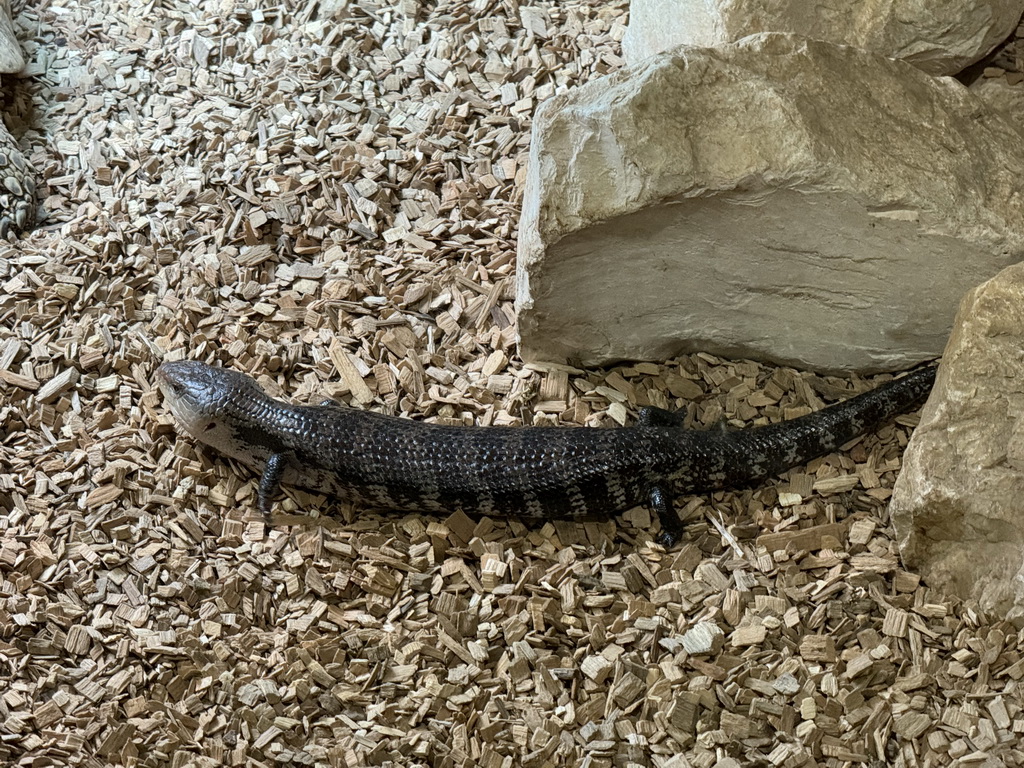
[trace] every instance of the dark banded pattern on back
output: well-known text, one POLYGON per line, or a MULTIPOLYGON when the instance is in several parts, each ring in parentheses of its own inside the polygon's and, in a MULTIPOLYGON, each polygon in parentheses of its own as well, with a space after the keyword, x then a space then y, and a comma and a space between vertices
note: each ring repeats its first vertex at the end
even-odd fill
POLYGON ((638 425, 627 428, 487 427, 441 426, 339 406, 295 406, 269 398, 251 377, 195 362, 168 363, 160 368, 161 386, 176 416, 193 436, 263 472, 271 455, 284 456, 282 473, 263 484, 275 488, 278 481, 330 493, 365 507, 434 512, 461 510, 471 514, 526 517, 536 519, 606 517, 642 503, 653 503, 672 539, 678 532, 678 520, 653 494, 663 497, 753 483, 820 456, 923 401, 933 383, 935 368, 923 368, 850 400, 794 420, 748 430, 703 432, 683 429, 674 414, 645 408, 638 425))

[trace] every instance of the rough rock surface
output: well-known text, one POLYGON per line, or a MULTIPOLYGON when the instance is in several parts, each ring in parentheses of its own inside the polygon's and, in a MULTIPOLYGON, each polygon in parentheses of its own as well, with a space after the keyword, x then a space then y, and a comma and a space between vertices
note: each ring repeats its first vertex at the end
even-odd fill
POLYGON ((0 0, 0 73, 13 73, 20 72, 25 66, 25 60, 15 33, 12 17, 11 0, 0 0))
POLYGON ((964 291, 1024 257, 1024 200, 1019 193, 1024 171, 1020 132, 954 80, 932 78, 907 64, 847 47, 781 35, 763 35, 716 49, 679 49, 547 101, 535 122, 520 232, 517 289, 521 351, 526 359, 600 364, 621 359, 665 359, 677 353, 703 350, 734 357, 743 356, 823 370, 896 370, 939 354, 945 342, 955 308, 964 291))
POLYGON ((858 3, 842 0, 808 3, 803 0, 755 0, 744 2, 733 0, 631 0, 630 22, 622 43, 624 56, 630 64, 679 45, 718 46, 761 31, 782 32, 853 46, 909 62, 931 74, 954 74, 983 57, 1011 33, 1024 11, 1024 0, 971 0, 964 2, 921 0, 899 0, 883 5, 858 3))
POLYGON ((1024 516, 1020 502, 1024 497, 1024 335, 1024 264, 1017 264, 972 291, 963 299, 933 392, 905 454, 903 468, 895 486, 890 511, 905 564, 919 569, 930 586, 978 601, 983 608, 1014 616, 1024 615, 1024 516))
POLYGON ((1019 85, 1010 85, 1002 78, 980 79, 970 86, 970 90, 992 108, 1005 114, 1017 128, 1024 132, 1024 88, 1019 85))

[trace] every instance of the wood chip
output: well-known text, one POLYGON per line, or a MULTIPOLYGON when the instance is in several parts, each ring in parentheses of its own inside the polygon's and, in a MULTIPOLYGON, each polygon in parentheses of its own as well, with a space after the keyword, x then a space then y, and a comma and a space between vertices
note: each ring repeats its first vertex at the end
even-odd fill
MULTIPOLYGON (((75 368, 70 367, 63 370, 44 384, 38 389, 37 398, 39 402, 44 403, 50 402, 59 395, 64 393, 73 387, 78 382, 79 376, 79 371, 75 368)), ((30 389, 33 387, 25 387, 30 389)))
POLYGON ((758 624, 738 627, 732 634, 730 638, 731 645, 740 647, 754 645, 758 645, 764 641, 767 633, 764 625, 758 624))
POLYGON ((35 391, 40 387, 39 382, 30 377, 20 375, 8 370, 0 370, 0 380, 20 389, 35 391))
POLYGON ((800 646, 800 654, 806 661, 822 661, 831 663, 836 661, 837 657, 834 638, 830 636, 808 635, 803 637, 800 646))
POLYGON ((373 393, 365 383, 362 377, 346 351, 338 344, 336 340, 332 340, 329 349, 329 353, 344 384, 347 390, 352 393, 353 399, 357 402, 364 405, 373 401, 374 397, 373 393))
POLYGON ((724 642, 724 634, 721 628, 711 622, 700 622, 690 629, 683 635, 682 644, 687 653, 694 655, 700 655, 719 652, 724 642))
MULTIPOLYGON (((115 1, 20 4, 16 28, 28 60, 24 78, 4 76, 6 120, 36 167, 43 226, 0 244, 0 688, 0 765, 443 765, 447 766, 656 765, 665 768, 734 768, 738 766, 1024 764, 1024 640, 1016 626, 947 598, 900 566, 886 507, 913 414, 759 486, 679 498, 684 540, 665 553, 648 509, 590 521, 478 520, 465 515, 392 514, 288 487, 268 525, 254 509, 258 476, 178 433, 152 382, 161 359, 200 359, 250 372, 299 403, 333 397, 347 405, 441 423, 599 428, 630 424, 645 405, 677 410, 688 428, 747 428, 791 418, 873 387, 873 380, 825 377, 702 353, 598 369, 524 364, 516 351, 516 249, 533 114, 551 96, 621 69, 627 2, 417 4, 412 2, 162 4, 152 13, 115 1)), ((998 67, 1006 84, 1018 73, 1021 30, 982 66, 998 67)))
POLYGON ((820 550, 825 537, 840 538, 845 533, 846 525, 841 523, 834 523, 771 534, 762 534, 757 541, 758 545, 770 551, 784 550, 789 549, 801 551, 815 551, 820 550))

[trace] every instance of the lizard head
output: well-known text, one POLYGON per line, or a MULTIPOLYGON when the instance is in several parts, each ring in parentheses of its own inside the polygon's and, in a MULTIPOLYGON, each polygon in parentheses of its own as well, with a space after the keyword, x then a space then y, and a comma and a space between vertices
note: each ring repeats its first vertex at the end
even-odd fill
POLYGON ((263 393, 251 378, 233 370, 215 367, 196 361, 165 362, 157 369, 156 377, 165 401, 178 423, 188 432, 202 441, 211 444, 216 444, 215 434, 218 426, 222 424, 226 409, 243 394, 263 393))
MULTIPOLYGON (((188 433, 200 441, 261 470, 269 454, 283 450, 280 440, 263 428, 262 423, 275 403, 252 378, 239 372, 194 361, 165 362, 156 371, 156 377, 166 403, 179 425, 188 433)), ((286 407, 278 402, 279 409, 286 407)))

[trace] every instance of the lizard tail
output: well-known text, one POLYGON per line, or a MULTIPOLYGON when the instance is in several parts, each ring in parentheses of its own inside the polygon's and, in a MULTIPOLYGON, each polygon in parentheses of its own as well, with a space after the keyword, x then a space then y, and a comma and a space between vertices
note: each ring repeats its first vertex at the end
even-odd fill
POLYGON ((721 487, 745 486, 778 474, 835 450, 845 443, 880 426, 898 414, 911 410, 924 401, 931 389, 936 375, 936 367, 924 367, 851 399, 799 418, 749 430, 737 430, 720 436, 723 458, 721 487))

